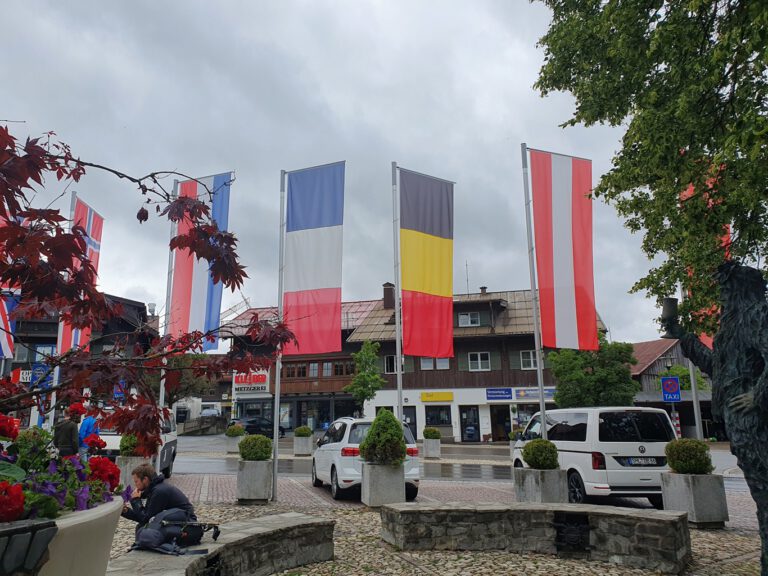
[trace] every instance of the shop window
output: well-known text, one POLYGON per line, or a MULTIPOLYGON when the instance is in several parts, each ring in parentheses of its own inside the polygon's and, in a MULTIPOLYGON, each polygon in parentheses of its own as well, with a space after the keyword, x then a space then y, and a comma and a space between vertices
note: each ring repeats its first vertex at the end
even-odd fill
POLYGON ((437 370, 449 370, 450 368, 450 358, 437 358, 435 361, 437 370))
POLYGON ((425 420, 427 426, 451 426, 451 405, 436 405, 434 406, 425 406, 425 420))
POLYGON ((323 365, 323 377, 331 377, 333 374, 333 366, 332 362, 324 362, 323 365))
POLYGON ((312 378, 317 378, 318 376, 319 363, 317 362, 310 362, 309 365, 309 377, 312 378))
POLYGON ((535 350, 525 350, 520 352, 521 364, 521 370, 533 370, 537 368, 537 358, 535 350))
POLYGON ((465 327, 480 326, 480 312, 466 312, 464 313, 458 313, 458 323, 459 327, 465 327))
POLYGON ((387 374, 394 374, 396 371, 396 355, 386 355, 385 358, 385 368, 384 372, 387 374))
POLYGON ((490 352, 472 352, 468 354, 469 367, 469 371, 490 371, 490 352))
POLYGON ((420 357, 420 369, 423 371, 434 370, 434 358, 430 357, 420 357))

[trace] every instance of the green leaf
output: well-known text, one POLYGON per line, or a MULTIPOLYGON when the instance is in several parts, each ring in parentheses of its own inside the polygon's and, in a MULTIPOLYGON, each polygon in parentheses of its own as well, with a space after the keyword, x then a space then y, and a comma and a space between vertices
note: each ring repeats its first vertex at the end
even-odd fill
POLYGON ((19 482, 25 478, 27 474, 25 470, 20 467, 10 463, 6 462, 0 462, 0 477, 10 479, 19 482))

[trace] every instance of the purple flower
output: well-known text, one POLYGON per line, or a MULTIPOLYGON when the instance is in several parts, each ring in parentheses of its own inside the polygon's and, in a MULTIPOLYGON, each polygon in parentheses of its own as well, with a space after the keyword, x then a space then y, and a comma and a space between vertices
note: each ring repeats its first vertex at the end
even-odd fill
POLYGON ((75 497, 75 510, 78 511, 86 510, 88 507, 89 490, 89 486, 85 485, 75 491, 74 495, 75 497))
POLYGON ((4 452, 0 452, 0 461, 3 461, 11 463, 15 463, 18 457, 16 454, 10 455, 7 452, 3 451, 4 452))
POLYGON ((33 491, 45 495, 54 497, 58 502, 60 506, 64 506, 66 494, 66 489, 57 485, 55 482, 45 481, 44 482, 33 487, 33 491))
POLYGON ((51 459, 49 463, 48 469, 48 473, 52 475, 57 473, 58 469, 58 467, 57 463, 55 459, 51 459))
POLYGON ((112 493, 107 490, 104 490, 102 494, 103 496, 103 501, 106 502, 111 502, 113 499, 112 493))
POLYGON ((130 502, 132 494, 133 491, 131 486, 129 485, 125 487, 125 488, 121 494, 122 497, 124 502, 130 502))

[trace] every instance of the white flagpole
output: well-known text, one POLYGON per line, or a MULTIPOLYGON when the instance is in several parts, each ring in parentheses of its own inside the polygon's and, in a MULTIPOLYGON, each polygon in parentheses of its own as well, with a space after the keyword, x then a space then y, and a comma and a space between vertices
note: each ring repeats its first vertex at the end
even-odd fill
POLYGON ((533 325, 537 365, 537 380, 538 384, 541 424, 540 429, 542 438, 547 440, 546 415, 543 376, 543 364, 540 328, 539 298, 536 281, 534 258, 534 248, 532 232, 531 205, 529 186, 528 153, 527 145, 523 142, 521 146, 523 173, 525 205, 529 269, 533 311, 533 325))
MULTIPOLYGON (((272 500, 276 502, 278 495, 277 483, 278 479, 279 435, 280 396, 282 352, 279 347, 275 367, 275 390, 273 412, 273 475, 272 500)), ((285 216, 285 189, 286 171, 281 169, 280 180, 280 219, 278 289, 278 321, 283 322, 283 299, 285 232, 286 227, 285 216)))
POLYGON ((395 286, 395 317, 396 339, 396 352, 395 369, 397 385, 397 416, 399 421, 403 421, 402 365, 403 364, 402 349, 401 301, 400 257, 399 242, 399 229, 400 223, 399 204, 397 180, 397 163, 392 161, 392 192, 393 214, 393 242, 395 286))

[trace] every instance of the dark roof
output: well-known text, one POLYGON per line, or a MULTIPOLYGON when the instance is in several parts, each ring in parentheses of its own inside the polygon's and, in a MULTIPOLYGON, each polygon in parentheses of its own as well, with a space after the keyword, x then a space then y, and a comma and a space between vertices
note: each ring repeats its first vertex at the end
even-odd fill
POLYGON ((631 367, 632 375, 636 376, 641 374, 650 366, 677 344, 679 340, 673 339, 658 339, 656 340, 641 342, 632 344, 634 350, 633 355, 637 359, 637 363, 631 367))

